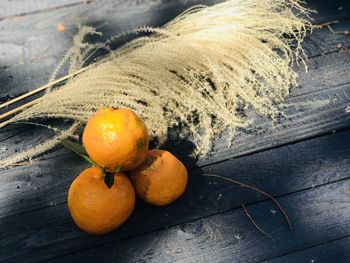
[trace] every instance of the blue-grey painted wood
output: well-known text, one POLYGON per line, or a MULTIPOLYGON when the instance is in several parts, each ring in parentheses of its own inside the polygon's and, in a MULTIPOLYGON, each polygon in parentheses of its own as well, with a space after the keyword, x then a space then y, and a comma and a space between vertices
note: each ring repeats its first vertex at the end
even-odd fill
MULTIPOLYGON (((77 31, 77 24, 86 24, 94 26, 104 33, 105 38, 134 28, 147 25, 160 26, 190 6, 197 3, 204 3, 199 0, 177 1, 167 1, 151 0, 145 1, 127 0, 106 0, 102 1, 93 1, 88 4, 76 4, 62 8, 59 8, 24 16, 7 18, 0 21, 0 68, 1 98, 7 98, 12 97, 46 84, 57 65, 66 52, 72 46, 73 36, 77 31), (57 22, 65 25, 65 31, 59 33, 56 29, 57 22)), ((45 1, 55 5, 55 1, 45 1)), ((213 1, 208 0, 203 2, 210 3, 213 1)))
MULTIPOLYGON (((0 172, 0 262, 37 262, 54 258, 56 262, 161 262, 176 260, 183 262, 230 262, 234 261, 253 262, 270 259, 279 262, 292 262, 310 255, 320 247, 325 250, 337 244, 338 251, 345 259, 349 225, 349 177, 350 135, 348 130, 329 135, 332 131, 350 128, 349 116, 344 110, 350 103, 349 75, 350 57, 348 49, 350 45, 349 37, 344 34, 334 34, 325 28, 308 37, 305 43, 305 48, 309 57, 309 73, 299 69, 301 88, 293 90, 286 102, 286 117, 274 130, 268 120, 252 116, 255 125, 244 131, 240 131, 232 147, 228 150, 224 140, 217 138, 212 155, 195 160, 186 157, 193 146, 187 141, 175 146, 171 143, 166 144, 191 168, 189 187, 184 196, 169 207, 157 208, 138 202, 135 214, 121 229, 103 237, 94 237, 84 234, 74 226, 66 206, 66 196, 69 185, 73 179, 86 165, 77 157, 62 149, 46 154, 44 160, 0 172), (214 172, 229 176, 260 187, 281 199, 296 226, 295 230, 289 232, 281 216, 270 202, 265 202, 261 196, 238 187, 200 177, 202 172, 214 172), (270 233, 277 238, 278 242, 272 242, 264 237, 253 227, 239 207, 241 203, 251 204, 248 208, 253 217, 270 233), (339 50, 337 45, 343 42, 344 50, 339 50)), ((71 44, 71 36, 76 30, 77 21, 100 26, 107 36, 125 29, 146 24, 160 25, 199 0, 172 1, 149 0, 145 1, 93 1, 89 4, 77 3, 70 6, 60 6, 65 0, 39 7, 40 1, 29 0, 16 15, 21 17, 8 17, 0 20, 0 77, 1 99, 17 95, 45 83, 60 57, 71 44), (57 32, 56 27, 57 22, 66 24, 66 32, 57 32), (36 2, 38 7, 30 6, 29 2, 36 2)), ((0 132, 0 158, 33 145, 49 135, 47 131, 27 126, 10 126, 0 132)), ((349 18, 349 1, 310 1, 311 5, 318 8, 320 12, 316 16, 316 23, 349 18)), ((337 32, 349 30, 349 21, 343 21, 332 26, 337 32)), ((332 254, 323 253, 316 262, 326 262, 332 254)))
MULTIPOLYGON (((95 237, 85 234, 75 227, 69 215, 65 200, 69 184, 79 169, 72 165, 81 162, 77 157, 66 156, 42 162, 35 167, 36 173, 24 173, 4 174, 0 177, 8 181, 8 191, 5 187, 0 191, 9 199, 8 206, 3 208, 9 216, 2 217, 0 221, 0 240, 8 240, 0 246, 0 260, 24 260, 28 254, 32 254, 32 261, 43 260, 64 254, 104 244, 109 242, 187 222, 216 215, 225 211, 236 210, 240 207, 241 203, 254 203, 264 198, 253 192, 221 182, 199 176, 204 172, 215 173, 232 177, 257 186, 268 191, 275 196, 283 196, 302 191, 308 192, 317 187, 349 178, 350 130, 330 135, 236 159, 229 160, 191 171, 188 189, 182 198, 170 206, 159 208, 146 205, 142 202, 138 202, 135 212, 129 221, 117 231, 105 236, 95 237), (20 251, 12 250, 17 246, 23 247, 20 251), (68 168, 59 171, 62 164, 68 168), (31 209, 31 205, 38 209, 31 209)), ((297 204, 288 201, 287 210, 293 220, 299 220, 295 211, 297 204)), ((275 207, 277 220, 272 226, 279 225, 280 229, 289 229, 275 207)), ((269 219, 261 215, 253 216, 265 227, 269 219)), ((329 198, 334 199, 339 191, 334 190, 324 193, 324 198, 333 193, 329 198)), ((349 209, 349 203, 344 203, 339 209, 349 209)), ((338 218, 340 226, 346 223, 343 218, 338 218)), ((279 235, 280 230, 272 232, 279 235)), ((336 225, 336 217, 332 223, 336 225)), ((249 226, 249 219, 245 219, 249 226)), ((2 202, 7 202, 2 197, 2 202)), ((313 218, 312 212, 309 216, 313 218)))
MULTIPOLYGON (((145 25, 160 26, 183 11, 188 7, 195 4, 211 4, 221 0, 178 0, 174 1, 146 0, 141 1, 131 0, 116 0, 93 1, 85 5, 83 0, 63 0, 62 4, 72 2, 74 5, 40 12, 40 6, 47 8, 60 5, 60 1, 39 1, 27 0, 19 6, 18 1, 6 1, 1 3, 7 7, 0 9, 7 13, 12 13, 5 8, 22 8, 31 12, 38 11, 34 14, 16 17, 7 18, 0 21, 0 67, 1 99, 13 97, 47 83, 52 73, 62 57, 72 44, 72 36, 77 30, 77 24, 87 24, 95 26, 107 37, 129 29, 145 25), (56 27, 57 23, 64 23, 66 32, 57 32, 56 27)), ((323 11, 312 15, 315 23, 320 23, 328 20, 349 18, 347 12, 350 8, 350 2, 346 3, 338 0, 331 2, 312 0, 309 5, 323 11), (339 10, 340 5, 343 9, 339 10)), ((328 42, 326 38, 318 36, 319 32, 315 31, 310 37, 310 46, 304 46, 311 56, 336 50, 337 39, 346 46, 350 45, 349 38, 340 34, 332 36, 334 43, 328 42)))
POLYGON ((167 229, 117 243, 116 248, 116 258, 118 263, 145 262, 149 263, 184 262, 192 263, 197 262, 256 262, 280 255, 286 254, 292 251, 346 236, 350 236, 350 208, 349 204, 350 179, 318 187, 279 198, 283 206, 289 211, 295 228, 290 232, 283 222, 281 216, 274 214, 275 207, 270 202, 264 202, 246 207, 263 229, 272 235, 277 240, 275 241, 261 235, 246 217, 242 209, 232 211, 167 229))
POLYGON ((56 259, 55 263, 64 262, 72 258, 78 262, 84 261, 88 254, 96 257, 107 258, 112 261, 111 254, 116 262, 124 263, 145 262, 159 263, 176 262, 186 263, 203 262, 259 262, 274 258, 271 262, 349 262, 347 261, 328 261, 337 251, 339 255, 338 259, 347 259, 350 230, 350 220, 348 216, 350 212, 349 200, 350 180, 346 179, 333 183, 314 187, 306 191, 299 192, 279 198, 282 204, 289 211, 294 227, 292 231, 288 230, 282 218, 271 203, 266 201, 251 205, 247 207, 251 215, 265 231, 272 235, 275 240, 270 239, 260 233, 247 218, 242 209, 236 209, 205 218, 136 237, 118 241, 114 246, 102 247, 56 259), (323 246, 323 253, 319 254, 317 245, 339 239, 340 244, 335 251, 326 251, 333 248, 332 243, 323 246), (291 253, 305 248, 303 252, 291 253), (316 246, 315 248, 307 249, 316 246))
POLYGON ((7 18, 11 19, 15 19, 21 16, 32 15, 41 12, 46 12, 51 10, 56 9, 67 7, 71 7, 71 6, 84 3, 84 0, 57 0, 53 1, 41 0, 28 0, 24 1, 20 0, 4 0, 0 2, 0 20, 7 18))
POLYGON ((336 263, 349 262, 350 256, 350 237, 348 236, 343 238, 337 239, 333 241, 327 242, 314 247, 303 249, 294 253, 291 253, 287 255, 264 261, 264 263, 290 263, 301 262, 314 263, 319 262, 336 263))

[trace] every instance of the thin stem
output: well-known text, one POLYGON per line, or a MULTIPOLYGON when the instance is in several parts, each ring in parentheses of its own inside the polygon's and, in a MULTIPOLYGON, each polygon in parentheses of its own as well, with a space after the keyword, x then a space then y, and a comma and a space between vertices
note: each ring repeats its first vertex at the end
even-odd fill
POLYGON ((219 178, 219 179, 231 182, 240 186, 243 188, 247 188, 255 191, 258 192, 272 200, 277 206, 282 213, 286 220, 288 224, 290 229, 292 229, 292 225, 290 220, 287 214, 283 208, 277 200, 272 196, 264 191, 257 188, 253 186, 248 185, 244 183, 242 183, 233 179, 228 178, 218 175, 206 173, 201 175, 203 175, 203 176, 219 178))
POLYGON ((329 27, 331 25, 336 24, 340 22, 339 20, 331 20, 333 21, 329 21, 321 24, 315 25, 313 25, 313 28, 320 29, 321 29, 326 26, 329 27))
POLYGON ((270 235, 264 231, 262 229, 255 221, 248 212, 244 204, 242 204, 242 208, 243 208, 246 215, 257 229, 263 234, 271 239, 275 241, 275 239, 270 235))
POLYGON ((18 107, 6 112, 5 113, 0 115, 0 120, 5 118, 18 112, 37 103, 42 98, 38 98, 18 107))
POLYGON ((43 86, 40 87, 26 93, 13 99, 1 104, 0 105, 0 109, 4 107, 8 106, 16 102, 26 98, 42 91, 59 83, 64 81, 81 73, 91 67, 89 66, 88 66, 69 74, 64 76, 43 86))

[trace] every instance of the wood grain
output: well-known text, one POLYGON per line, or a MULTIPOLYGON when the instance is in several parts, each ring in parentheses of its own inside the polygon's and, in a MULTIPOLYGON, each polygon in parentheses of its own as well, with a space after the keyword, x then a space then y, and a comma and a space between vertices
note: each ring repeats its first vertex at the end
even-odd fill
MULTIPOLYGON (((61 148, 43 155, 43 160, 23 166, 0 171, 0 262, 37 262, 51 260, 57 262, 179 262, 295 262, 313 260, 326 263, 348 258, 350 185, 349 173, 350 161, 350 116, 344 110, 350 103, 350 71, 349 35, 335 34, 325 28, 316 31, 306 39, 304 46, 309 57, 309 72, 305 73, 302 68, 298 68, 301 88, 292 89, 284 110, 287 115, 273 128, 270 121, 249 113, 249 117, 254 121, 249 129, 239 131, 233 145, 229 147, 224 135, 215 141, 212 154, 198 159, 188 158, 194 145, 187 141, 167 142, 166 147, 172 150, 190 169, 190 180, 188 189, 182 198, 168 207, 158 208, 149 206, 139 201, 133 216, 121 229, 105 236, 96 237, 85 234, 75 227, 69 215, 66 205, 67 190, 72 180, 87 165, 78 157, 61 148), (201 177, 201 173, 216 173, 234 178, 261 188, 279 198, 294 222, 294 230, 290 232, 277 208, 256 193, 225 183, 201 177), (240 207, 244 202, 249 212, 261 227, 276 238, 276 242, 267 239, 256 230, 240 207), (343 51, 336 47, 343 42, 343 51)), ((18 1, 5 5, 7 9, 0 8, 0 65, 1 100, 15 96, 45 83, 65 50, 70 47, 73 35, 79 22, 98 26, 107 37, 123 30, 143 25, 161 25, 194 3, 204 3, 198 0, 165 1, 159 0, 116 1, 106 0, 84 4, 74 0, 51 1, 29 0, 24 5, 12 8, 18 1), (66 31, 61 33, 56 30, 56 23, 64 23, 66 31)), ((24 125, 12 125, 0 131, 0 158, 32 147, 53 134, 43 128, 24 125)), ((315 24, 336 19, 343 20, 331 27, 339 33, 349 29, 349 1, 310 1, 310 6, 315 7, 320 11, 315 17, 315 24)), ((63 128, 65 123, 49 121, 45 124, 55 123, 63 128)))
POLYGON ((327 242, 314 247, 304 249, 287 255, 264 261, 264 263, 283 263, 306 262, 314 263, 317 262, 325 262, 330 263, 347 262, 350 257, 350 249, 349 251, 350 243, 350 237, 348 236, 343 238, 337 239, 333 241, 327 242))
MULTIPOLYGON (((106 236, 94 237, 83 233, 75 227, 69 215, 65 202, 67 189, 74 176, 79 173, 81 161, 77 157, 65 156, 56 162, 42 162, 37 166, 27 168, 27 173, 23 172, 5 173, 1 174, 1 209, 4 213, 0 221, 0 239, 5 241, 0 248, 0 260, 22 260, 29 254, 34 255, 27 262, 46 260, 59 255, 100 245, 115 240, 141 234, 205 217, 233 209, 240 209, 241 203, 253 203, 263 199, 260 195, 223 182, 216 181, 200 176, 201 173, 216 173, 234 178, 257 186, 268 191, 275 196, 286 195, 291 193, 314 188, 349 178, 348 174, 350 143, 349 137, 350 131, 345 131, 300 143, 212 165, 191 171, 189 186, 184 196, 174 204, 163 208, 151 207, 139 201, 132 217, 122 228, 106 236), (23 247, 20 251, 14 250, 17 245, 23 247)), ((254 216, 254 210, 247 208, 264 228, 266 219, 262 216, 254 216)), ((284 204, 294 224, 295 218, 295 210, 284 204)), ((282 217, 278 216, 278 221, 281 228, 288 229, 282 217)), ((278 215, 277 208, 273 207, 278 215)))
MULTIPOLYGON (((91 251, 72 255, 77 260, 84 260, 89 252, 104 258, 102 251, 109 250, 105 257, 109 259, 114 250, 116 262, 150 262, 154 263, 179 262, 260 262, 272 258, 287 254, 288 256, 280 258, 280 261, 276 257, 276 262, 310 262, 304 260, 308 258, 318 260, 313 262, 343 262, 341 261, 326 261, 333 255, 334 251, 312 254, 313 250, 317 250, 318 245, 331 240, 344 240, 336 251, 341 253, 338 259, 345 258, 349 254, 346 246, 348 242, 350 221, 348 215, 350 211, 349 202, 350 179, 312 188, 312 189, 285 196, 279 199, 288 210, 293 211, 291 218, 294 223, 294 228, 291 232, 281 221, 283 217, 275 212, 275 207, 266 201, 248 206, 249 211, 264 229, 274 237, 276 241, 271 240, 260 233, 256 229, 246 217, 242 209, 237 209, 209 217, 137 237, 118 241, 114 246, 102 247, 100 251, 97 247, 91 251), (290 252, 317 245, 309 252, 308 257, 303 257, 303 254, 290 252)), ((57 258, 54 262, 63 262, 70 257, 57 258)), ((327 246, 328 250, 333 246, 327 246)))
POLYGON ((106 245, 102 247, 92 248, 88 250, 79 251, 78 253, 75 253, 68 256, 61 257, 55 258, 57 259, 50 260, 47 262, 54 263, 58 263, 62 262, 67 263, 75 263, 79 262, 90 263, 117 263, 119 262, 117 256, 116 258, 115 244, 113 243, 111 244, 106 244, 106 245))
MULTIPOLYGON (((54 9, 47 12, 39 12, 32 15, 3 19, 0 23, 0 50, 4 50, 0 55, 0 79, 2 86, 2 93, 0 97, 4 99, 16 96, 45 84, 49 81, 50 76, 65 53, 72 46, 72 36, 77 32, 77 24, 85 24, 96 26, 104 34, 105 38, 136 27, 148 25, 153 26, 160 26, 194 4, 213 4, 219 0, 198 0, 164 1, 159 0, 137 1, 121 1, 106 0, 102 1, 93 1, 89 4, 81 4, 58 9, 54 9), (57 23, 64 23, 66 32, 57 32, 56 27, 57 23)), ((346 48, 350 45, 349 38, 340 34, 334 36, 326 27, 323 31, 316 31, 310 37, 310 41, 306 41, 305 48, 310 56, 336 51, 338 42, 343 42, 346 48), (332 37, 332 42, 327 40, 332 37)), ((330 8, 336 6, 336 2, 321 5, 314 1, 310 1, 312 5, 327 10, 329 17, 333 16, 338 19, 350 18, 344 10, 349 10, 350 3, 344 4, 342 10, 330 8)), ((322 11, 318 14, 312 14, 316 24, 327 20, 322 11)), ((40 3, 48 3, 45 5, 57 5, 56 1, 40 1, 40 3)), ((344 30, 344 25, 335 25, 335 30, 344 30)), ((35 6, 34 1, 28 1, 28 6, 35 6)), ((122 43, 115 43, 116 48, 122 43)))
POLYGON ((193 4, 204 2, 199 0, 183 1, 162 1, 158 0, 140 1, 123 1, 106 0, 102 1, 94 1, 89 4, 72 5, 66 8, 54 9, 48 12, 41 12, 31 15, 4 19, 0 21, 0 50, 4 50, 0 55, 0 77, 2 85, 2 91, 1 98, 13 97, 46 84, 60 60, 72 45, 72 39, 77 30, 77 24, 86 24, 94 26, 104 33, 104 38, 141 26, 149 25, 160 26, 193 4), (65 31, 59 33, 56 29, 57 22, 65 25, 65 31))
POLYGON ((350 236, 350 220, 348 216, 350 212, 349 200, 350 180, 347 180, 286 196, 279 199, 288 210, 292 211, 291 218, 294 223, 294 231, 288 231, 286 226, 280 222, 281 217, 273 214, 274 207, 270 203, 266 202, 248 206, 248 208, 253 217, 259 220, 260 225, 278 241, 274 242, 259 233, 249 220, 247 220, 242 209, 235 210, 192 222, 125 241, 118 241, 116 248, 118 262, 226 262, 256 262, 282 254, 286 254, 291 251, 341 237, 350 236))
POLYGON ((28 0, 24 1, 18 0, 14 0, 10 1, 0 1, 0 20, 11 17, 18 16, 23 16, 35 14, 40 12, 44 12, 65 7, 70 7, 76 4, 79 4, 85 2, 82 0, 57 0, 53 1, 37 0, 28 0))

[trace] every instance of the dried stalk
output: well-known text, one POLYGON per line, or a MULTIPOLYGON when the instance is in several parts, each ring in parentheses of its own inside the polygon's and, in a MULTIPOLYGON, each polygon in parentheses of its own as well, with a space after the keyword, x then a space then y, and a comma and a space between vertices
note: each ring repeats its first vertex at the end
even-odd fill
POLYGON ((283 208, 277 200, 277 199, 272 196, 264 191, 260 189, 253 186, 242 183, 233 179, 229 178, 214 174, 210 174, 206 173, 207 174, 203 174, 203 176, 219 178, 219 179, 233 183, 238 185, 244 188, 247 188, 260 193, 265 196, 272 200, 277 206, 282 213, 286 220, 288 224, 290 229, 292 230, 292 224, 287 214, 283 208))
POLYGON ((242 207, 245 213, 245 214, 253 224, 258 231, 259 231, 264 235, 275 241, 275 240, 272 236, 267 233, 259 226, 248 212, 248 211, 245 206, 246 205, 242 204, 242 207))
MULTIPOLYGON (((247 127, 249 122, 242 113, 251 109, 274 120, 280 112, 279 107, 289 93, 289 89, 297 84, 297 75, 291 68, 292 64, 303 55, 301 44, 306 33, 311 26, 307 19, 309 10, 301 6, 299 0, 230 0, 210 7, 198 6, 191 8, 161 28, 143 28, 132 31, 138 34, 145 33, 92 65, 82 73, 72 78, 63 86, 58 89, 49 90, 38 103, 26 109, 6 122, 7 124, 31 119, 50 118, 70 119, 76 122, 83 123, 96 112, 97 108, 110 106, 131 108, 144 119, 153 137, 157 137, 160 142, 164 141, 170 128, 181 127, 178 137, 190 137, 197 147, 196 154, 207 153, 211 148, 211 142, 214 136, 225 131, 229 134, 227 143, 229 146, 237 128, 247 127), (296 48, 291 48, 292 42, 296 48)), ((74 37, 74 46, 70 52, 70 73, 81 67, 87 57, 97 49, 106 47, 100 43, 91 45, 83 42, 85 34, 99 34, 91 27, 83 27, 78 35, 74 37)), ((0 162, 10 164, 21 161, 17 156, 0 162)), ((43 149, 25 155, 32 157, 48 149, 43 149)))

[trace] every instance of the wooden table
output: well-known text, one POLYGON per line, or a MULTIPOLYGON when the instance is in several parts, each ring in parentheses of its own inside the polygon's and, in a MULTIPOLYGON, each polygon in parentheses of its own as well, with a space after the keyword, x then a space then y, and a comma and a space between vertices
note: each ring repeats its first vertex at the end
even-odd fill
MULTIPOLYGON (((350 105, 350 36, 342 33, 350 28, 350 1, 310 1, 308 5, 320 11, 313 16, 316 24, 334 20, 340 21, 332 25, 333 34, 326 26, 307 37, 304 46, 307 53, 309 71, 296 67, 300 75, 300 88, 294 88, 286 102, 285 117, 274 129, 269 120, 253 116, 254 123, 248 130, 239 132, 232 147, 228 148, 221 138, 217 138, 213 154, 193 160, 187 156, 193 145, 185 140, 178 145, 168 141, 166 147, 172 149, 188 166, 190 177, 189 186, 184 196, 168 207, 155 208, 138 201, 135 212, 127 223, 117 231, 103 236, 91 236, 80 231, 71 220, 66 204, 67 190, 74 177, 87 165, 78 157, 62 147, 46 154, 34 163, 0 171, 0 262, 7 262, 160 262, 304 262, 311 263, 350 262, 350 114, 345 112, 346 106, 350 105), (252 191, 202 176, 203 173, 215 173, 257 186, 277 197, 291 218, 293 230, 289 229, 281 214, 271 201, 252 191), (270 239, 258 231, 244 213, 241 204, 245 204, 249 213, 261 227, 275 239, 270 239)), ((194 3, 211 3, 215 1, 183 0, 103 0, 97 1, 67 0, 54 1, 44 0, 1 0, 0 5, 0 74, 1 100, 4 101, 46 83, 63 54, 71 45, 78 23, 95 25, 107 36, 141 25, 161 25, 194 3), (65 24, 65 31, 59 32, 56 27, 57 23, 65 24)), ((11 125, 0 131, 0 158, 38 144, 49 131, 28 125, 11 125)))

